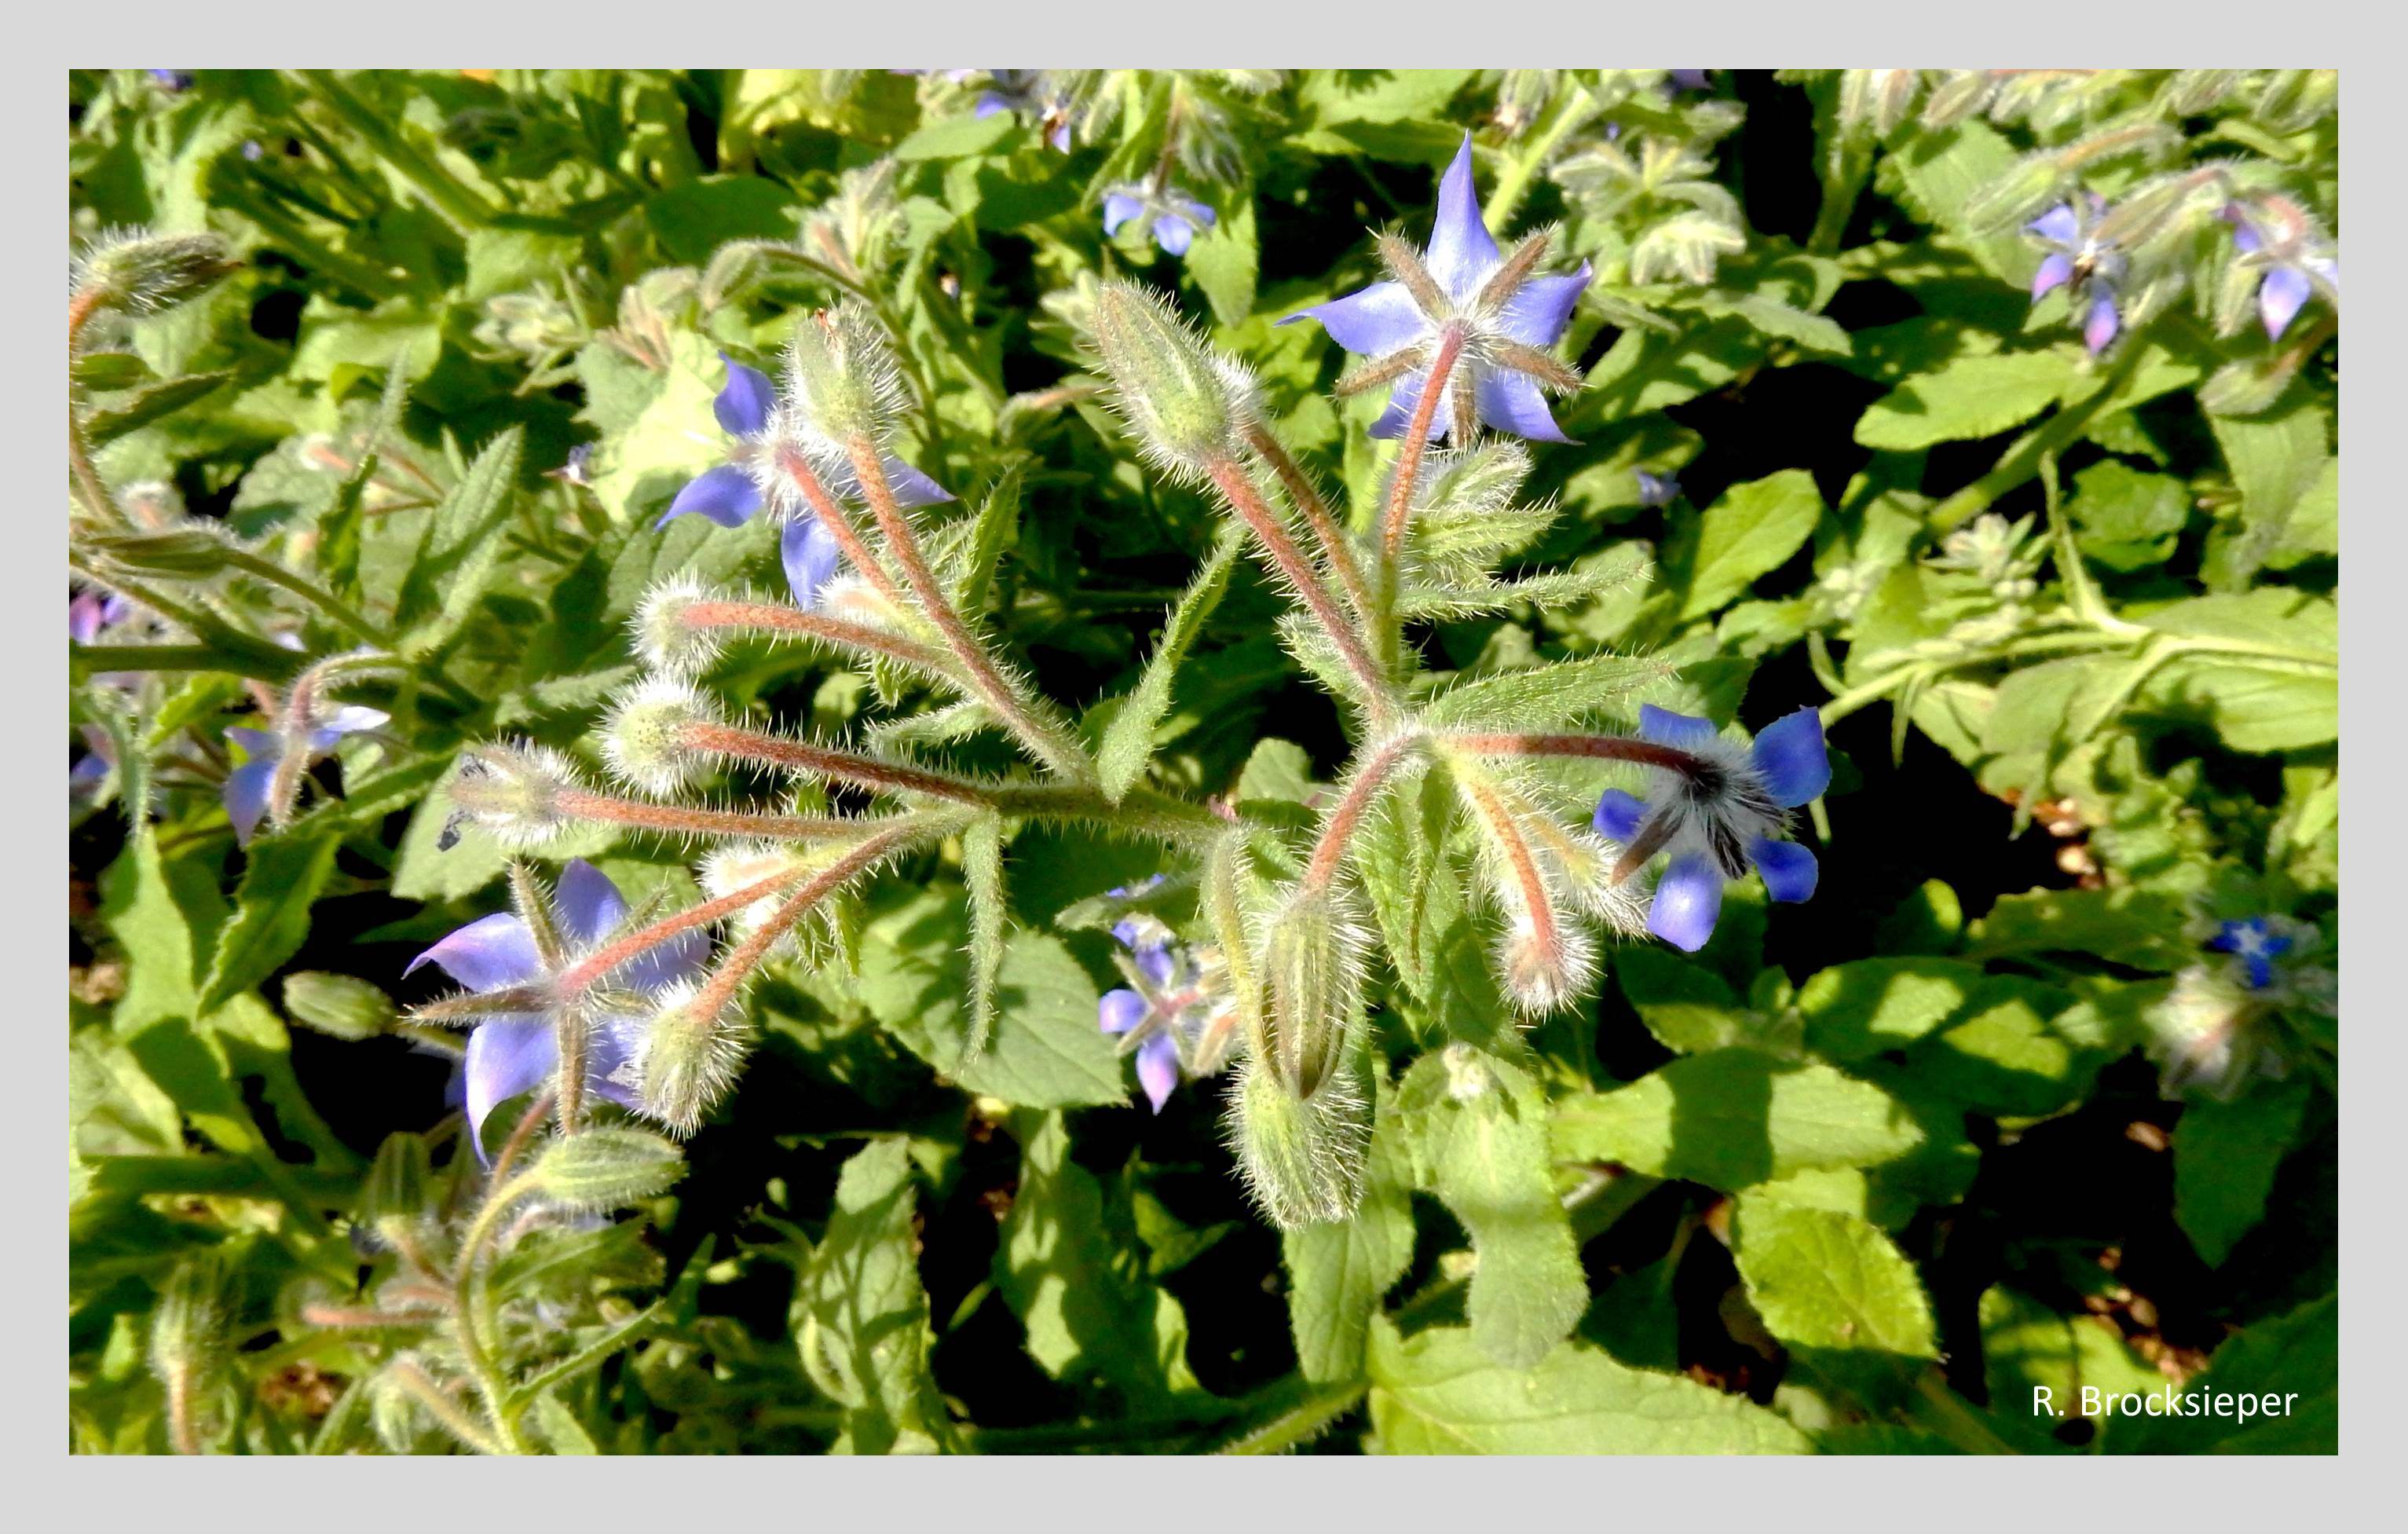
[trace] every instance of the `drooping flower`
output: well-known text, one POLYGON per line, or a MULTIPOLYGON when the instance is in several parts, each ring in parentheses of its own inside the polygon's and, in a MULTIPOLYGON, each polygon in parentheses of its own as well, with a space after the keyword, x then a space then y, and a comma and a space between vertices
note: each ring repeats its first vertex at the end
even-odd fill
MULTIPOLYGON (((767 505, 782 520, 781 558, 796 603, 807 609, 816 608, 840 560, 840 547, 811 509, 775 470, 771 451, 784 434, 777 391, 767 374, 722 355, 728 378, 712 407, 719 424, 733 439, 724 464, 702 473, 681 489, 655 526, 688 513, 699 514, 724 527, 741 526, 767 505)), ((939 503, 954 497, 925 476, 890 454, 882 460, 897 503, 908 508, 939 503)), ((860 482, 848 462, 807 445, 815 470, 832 495, 858 500, 860 482)))
POLYGON ((2337 256, 2315 243, 2305 218, 2291 219, 2287 228, 2270 220, 2266 228, 2237 205, 2226 208, 2223 217, 2233 225, 2233 243, 2243 256, 2243 264, 2259 271, 2257 297, 2261 321, 2271 339, 2278 339, 2306 303, 2321 288, 2334 303, 2338 300, 2339 268, 2337 256))
POLYGON ((2034 302, 2059 286, 2066 286, 2076 314, 2080 316, 2085 345, 2094 357, 2112 344, 2123 323, 2116 294, 2128 265, 2120 250, 2098 238, 2097 230, 2106 215, 2106 202, 2095 193, 2086 193, 2080 203, 2060 204, 2026 226, 2028 232, 2040 237, 2047 251, 2033 279, 2030 294, 2034 302))
POLYGON ((1460 151, 1442 179, 1428 248, 1417 255, 1395 238, 1381 241, 1392 278, 1282 320, 1316 319, 1346 351, 1375 359, 1356 376, 1369 384, 1395 380, 1387 409, 1371 429, 1375 437, 1398 437, 1408 428, 1434 357, 1449 326, 1460 327, 1461 349, 1430 422, 1429 435, 1463 446, 1476 419, 1496 430, 1537 440, 1568 441, 1552 416, 1539 385, 1577 388, 1580 377, 1548 353, 1567 329, 1575 304, 1593 275, 1586 262, 1570 274, 1537 275, 1536 267, 1547 248, 1544 235, 1526 238, 1510 258, 1500 251, 1484 221, 1475 194, 1470 136, 1467 132, 1460 151))
POLYGON ((1644 705, 1639 730, 1644 739, 1688 753, 1698 765, 1688 770, 1656 767, 1649 801, 1614 788, 1601 795, 1593 819, 1597 832, 1626 848, 1620 871, 1633 871, 1660 850, 1670 854, 1650 906, 1648 930, 1684 951, 1695 952, 1709 939, 1718 918, 1725 884, 1756 868, 1773 901, 1803 902, 1814 893, 1820 869, 1812 850, 1784 838, 1788 810, 1805 805, 1826 790, 1831 774, 1819 713, 1804 707, 1770 725, 1745 748, 1722 738, 1708 721, 1644 705))
POLYGON ((1140 1084, 1157 1114, 1182 1076, 1197 1078, 1218 1070, 1226 1063, 1235 1039, 1235 1007, 1227 989, 1226 969, 1216 950, 1179 943, 1168 926, 1154 917, 1139 914, 1114 924, 1113 936, 1128 953, 1114 956, 1129 984, 1106 992, 1099 1001, 1099 1025, 1104 1032, 1121 1037, 1123 1054, 1134 1054, 1140 1084))
POLYGON ((1116 234, 1127 222, 1141 216, 1150 217, 1150 229, 1155 245, 1173 256, 1185 256, 1199 230, 1215 226, 1216 215, 1211 208, 1177 188, 1133 185, 1117 188, 1106 194, 1102 207, 1102 227, 1108 236, 1116 234))
MULTIPOLYGON (((709 934, 696 928, 634 956, 609 977, 612 989, 601 995, 648 1002, 644 1012, 610 1011, 592 1019, 586 1049, 586 1090, 624 1107, 639 1106, 628 1064, 641 1045, 651 997, 697 979, 710 953, 709 934)), ((559 1063, 557 1018, 546 1011, 489 1013, 480 1019, 467 1041, 461 1083, 470 1140, 481 1160, 486 1158, 480 1129, 494 1106, 552 1081, 559 1063)), ((502 912, 477 919, 444 938, 412 960, 405 976, 432 962, 474 995, 522 989, 538 1001, 554 978, 525 915, 502 912)), ((609 878, 581 859, 564 866, 544 919, 561 940, 555 964, 565 970, 601 947, 627 919, 628 904, 609 878)))
POLYGON ((1005 112, 1026 116, 1043 127, 1048 144, 1056 151, 1067 153, 1070 148, 1071 124, 1067 100, 1053 92, 1045 71, 1020 69, 988 70, 988 88, 978 97, 973 116, 982 119, 1005 112))
POLYGON ((222 787, 223 804, 240 844, 248 845, 261 819, 269 813, 278 793, 280 769, 289 753, 299 753, 299 764, 285 780, 296 791, 301 771, 333 752, 343 736, 380 729, 391 719, 387 712, 360 705, 343 705, 307 718, 287 718, 269 730, 242 726, 228 726, 224 735, 245 751, 247 760, 229 773, 222 787))

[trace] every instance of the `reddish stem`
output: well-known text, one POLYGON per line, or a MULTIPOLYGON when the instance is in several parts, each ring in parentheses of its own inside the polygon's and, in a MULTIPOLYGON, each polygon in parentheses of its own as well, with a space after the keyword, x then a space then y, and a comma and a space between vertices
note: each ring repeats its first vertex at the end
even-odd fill
POLYGON ((805 870, 791 867, 732 893, 689 908, 626 935, 598 950, 562 974, 557 984, 564 993, 575 994, 665 941, 734 914, 805 876, 805 870))
POLYGON ((682 725, 678 732, 679 742, 688 749, 794 768, 822 778, 890 793, 917 793, 965 803, 986 804, 990 798, 975 784, 939 773, 730 725, 698 723, 682 725))
POLYGON ((767 956, 770 950, 821 900, 925 829, 918 825, 900 825, 862 841, 838 860, 812 876, 732 952, 698 991, 692 1005, 701 1016, 713 1016, 728 1003, 738 987, 767 956))
POLYGON ((945 659, 932 649, 863 624, 779 604, 760 604, 714 599, 687 603, 680 619, 690 629, 757 630, 797 635, 842 647, 869 652, 921 669, 942 673, 946 668, 945 659))
POLYGON ((1348 540, 1330 509, 1307 475, 1271 432, 1257 421, 1247 425, 1244 436, 1249 446, 1268 463, 1310 526, 1359 616, 1366 622, 1373 612, 1372 595, 1351 552, 1348 540))
POLYGON ((1390 708, 1387 682, 1372 661, 1354 628, 1332 600, 1311 564, 1283 529, 1248 475, 1235 460, 1223 454, 1206 463, 1206 471, 1225 498, 1246 523, 1331 638, 1363 685, 1373 716, 1384 718, 1390 708))
POLYGON ((1478 755, 1503 756, 1554 755, 1628 761, 1693 775, 1705 765, 1699 757, 1680 749, 1635 738, 1603 735, 1497 733, 1493 734, 1450 733, 1442 738, 1447 745, 1478 755))
POLYGON ((1407 734, 1390 740, 1364 761, 1326 822, 1317 839, 1301 885, 1309 891, 1324 891, 1331 884, 1353 838, 1383 782, 1417 738, 1407 734))
POLYGON ((1382 553, 1393 585, 1395 566, 1399 558, 1431 427, 1440 402, 1461 353, 1465 337, 1461 327, 1451 323, 1441 332, 1412 415, 1400 446, 1382 524, 1382 553))
POLYGON ((851 817, 820 817, 712 810, 624 799, 580 789, 564 789, 552 797, 556 809, 571 817, 675 835, 748 835, 771 839, 828 839, 857 834, 861 822, 851 817))

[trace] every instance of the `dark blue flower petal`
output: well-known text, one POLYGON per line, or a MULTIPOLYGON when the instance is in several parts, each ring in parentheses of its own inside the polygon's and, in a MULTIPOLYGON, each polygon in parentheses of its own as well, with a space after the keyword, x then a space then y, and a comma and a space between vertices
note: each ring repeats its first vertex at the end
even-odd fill
POLYGON ((1724 878, 1711 859, 1698 853, 1672 859, 1659 880, 1649 911, 1649 931, 1685 952, 1697 952, 1709 940, 1718 917, 1724 891, 1724 878))
POLYGON ((432 961, 470 992, 486 992, 530 982, 541 972, 541 960, 531 934, 517 915, 502 912, 482 917, 457 929, 417 956, 405 970, 405 976, 432 961))
POLYGON ((580 858, 570 860, 563 868, 555 887, 555 902, 563 933, 572 943, 593 945, 616 929, 627 915, 628 906, 614 883, 596 867, 580 858))
POLYGON ((1144 1018, 1148 1007, 1142 996, 1135 990, 1123 987, 1107 991, 1099 1000, 1099 1025, 1102 1031, 1113 1034, 1125 1033, 1138 1025, 1144 1018))
POLYGON ((2249 953, 2243 956, 2243 964, 2249 986, 2254 989, 2265 989, 2272 983, 2273 968, 2272 955, 2261 952, 2249 953))
POLYGON ((1510 338, 1542 350, 1552 348, 1563 335, 1579 297, 1593 277, 1591 265, 1584 260, 1578 270, 1570 274, 1529 277, 1507 303, 1498 326, 1510 338))
POLYGON ((1760 838, 1749 849, 1771 901, 1801 904, 1812 896, 1818 883, 1819 863, 1811 849, 1795 842, 1760 838))
POLYGON ((1831 774, 1822 723, 1817 710, 1803 706, 1759 733, 1752 749, 1753 761, 1778 806, 1794 809, 1809 802, 1828 790, 1831 774))
POLYGON ((481 1162, 490 1163, 482 1143, 481 1125, 495 1106, 538 1086, 552 1075, 557 1060, 555 1035, 548 1020, 537 1014, 510 1014, 487 1020, 468 1038, 465 1064, 466 1089, 463 1105, 470 1138, 481 1162))
POLYGON ((838 569, 841 551, 835 537, 812 515, 805 515, 788 523, 781 532, 781 559, 796 604, 806 610, 816 609, 824 590, 838 569))
POLYGON ((222 800, 239 844, 247 845, 266 811, 277 763, 273 755, 254 760, 232 770, 222 787, 222 800))
POLYGON ((766 373, 733 361, 724 351, 720 354, 727 371, 726 383, 714 399, 713 411, 722 428, 733 436, 747 437, 760 433, 767 427, 775 404, 775 389, 766 373))
POLYGON ((1456 156, 1441 179, 1432 236, 1426 255, 1426 267, 1442 289, 1459 302, 1470 299, 1502 261, 1499 250, 1484 222, 1475 189, 1471 136, 1467 130, 1456 156))
POLYGON ((732 464, 711 469, 686 483, 656 523, 656 529, 674 518, 691 513, 701 514, 722 526, 732 527, 743 524, 761 509, 760 490, 747 470, 732 464))
POLYGON ((1154 1111, 1158 1114, 1181 1078, 1176 1043, 1167 1032, 1147 1039, 1136 1051, 1136 1065, 1139 1081, 1154 1111))
POLYGON ((1601 794, 1593 817, 1593 825, 1598 834, 1616 843, 1627 844, 1633 840, 1645 818, 1646 805, 1633 795, 1619 789, 1608 789, 1601 794))
POLYGON ((1643 704, 1640 711, 1640 733, 1645 738, 1658 744, 1687 748, 1708 743, 1716 738, 1717 731, 1710 721, 1643 704))
POLYGON ((1171 983, 1177 964, 1167 943, 1156 942, 1135 948, 1135 963, 1140 974, 1158 989, 1168 988, 1171 983))
POLYGON ((1286 317, 1282 325, 1309 318, 1320 322, 1332 338, 1346 351, 1366 356, 1384 356, 1419 339, 1428 323, 1402 284, 1390 280, 1377 281, 1357 292, 1286 317))
POLYGON ((1532 379, 1514 371, 1483 371, 1477 378, 1473 392, 1480 419, 1496 430, 1538 441, 1570 442, 1554 420, 1543 395, 1532 379))
POLYGON ((654 993, 681 981, 698 981, 711 954, 712 947, 709 932, 695 928, 657 945, 624 966, 619 972, 623 983, 638 992, 654 993))
POLYGON ((229 740, 242 747, 251 761, 272 761, 282 753, 282 738, 272 732, 246 726, 229 726, 223 733, 229 740))

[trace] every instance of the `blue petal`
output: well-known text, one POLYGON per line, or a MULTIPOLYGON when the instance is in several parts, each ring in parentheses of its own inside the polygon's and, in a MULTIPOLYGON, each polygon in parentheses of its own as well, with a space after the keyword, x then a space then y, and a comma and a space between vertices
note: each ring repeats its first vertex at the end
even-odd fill
POLYGON ((1669 506, 1679 495, 1679 485, 1677 476, 1656 475, 1645 469, 1638 469, 1636 473, 1641 506, 1659 509, 1669 506))
POLYGON ((1754 763, 1777 804, 1784 808, 1797 808, 1821 796, 1828 788, 1831 774, 1820 713, 1811 707, 1801 707, 1759 733, 1752 749, 1754 763))
POLYGON ((1759 838, 1749 849, 1771 901, 1799 903, 1809 899, 1816 888, 1819 871, 1818 861, 1811 849, 1796 842, 1759 838))
POLYGON ((405 976, 432 961, 470 992, 484 992, 526 982, 541 973, 541 962, 531 933, 518 916, 503 911, 481 918, 457 929, 417 956, 405 970, 405 976))
POLYGON ((1137 991, 1123 987, 1106 992, 1099 1000, 1099 1025, 1102 1031, 1113 1034, 1125 1033, 1137 1026, 1144 1018, 1147 1009, 1146 1001, 1137 991))
POLYGON ((2079 227, 2075 212, 2070 205, 2059 205, 2026 226, 2029 231, 2059 245, 2071 246, 2078 239, 2079 227))
POLYGON ((623 983, 638 992, 653 993, 681 981, 699 980, 712 952, 709 932, 696 928, 657 945, 624 967, 618 973, 623 983))
MULTIPOLYGON (((1375 438, 1388 439, 1401 437, 1410 424, 1427 378, 1426 369, 1417 369, 1402 375, 1393 386, 1387 406, 1369 430, 1369 436, 1375 438)), ((1455 385, 1455 380, 1451 378, 1438 408, 1433 413, 1427 436, 1430 440, 1436 440, 1450 432, 1452 418, 1450 393, 1455 385)))
POLYGON ((788 523, 781 533, 781 558, 795 601, 804 610, 815 610, 823 592, 838 567, 841 552, 837 540, 815 517, 807 515, 788 523))
POLYGON ((1125 193, 1108 194, 1103 202, 1102 226, 1107 236, 1116 234, 1121 227, 1142 211, 1142 205, 1140 199, 1125 193))
POLYGON ((572 942, 582 945, 595 944, 624 923, 629 907, 613 882, 591 864, 580 858, 570 860, 562 870, 555 887, 555 903, 564 932, 572 942))
POLYGON ((1718 732, 1710 721, 1643 704, 1640 711, 1640 733, 1645 738, 1658 744, 1681 747, 1691 747, 1709 743, 1716 738, 1718 732))
POLYGON ((1474 184, 1471 135, 1467 131, 1457 154, 1441 179, 1432 236, 1426 255, 1426 266, 1441 288, 1459 302, 1470 298, 1502 261, 1498 247, 1484 223, 1474 184))
POLYGON ((1724 881, 1719 869, 1705 856, 1693 854, 1673 859, 1659 880, 1649 913, 1649 931, 1685 952, 1697 952, 1711 939, 1723 898, 1724 881))
POLYGON ((1619 789, 1608 789, 1600 796, 1593 819, 1593 825, 1598 834, 1618 843, 1627 844, 1634 839, 1646 815, 1646 805, 1633 795, 1619 789))
POLYGON ((586 1063, 587 1091, 629 1109, 640 1107, 640 1093, 624 1081, 611 1079, 641 1050, 646 1024, 642 1018, 610 1017, 601 1019, 589 1037, 586 1063))
POLYGON ((2111 298, 2102 295, 2095 301, 2083 331, 2086 347, 2094 356, 2103 351, 2113 340, 2120 327, 2121 320, 2115 305, 2111 298))
POLYGON ((1158 989, 1168 988, 1171 983, 1176 969, 1176 961, 1167 943, 1157 942, 1136 949, 1134 961, 1140 974, 1158 989))
POLYGON ((2048 254, 2041 264, 2033 279, 2030 290, 2031 297, 2036 301, 2047 293, 2070 280, 2072 270, 2071 257, 2060 252, 2048 254))
POLYGON ((1510 338, 1542 350, 1553 347, 1565 332, 1579 297, 1592 279, 1592 267, 1585 260, 1575 273, 1529 277, 1508 302, 1498 326, 1510 338))
POLYGON ((2261 282, 2258 295, 2262 322, 2270 337, 2278 339, 2311 296, 2312 286, 2306 275, 2295 267, 2282 266, 2267 271, 2261 282))
POLYGON ((2254 226, 2243 219, 2236 222, 2232 234, 2233 242, 2237 250, 2243 253, 2253 253, 2262 248, 2262 240, 2254 226))
POLYGON ((223 784, 222 800, 239 844, 247 845, 262 817, 265 814, 277 764, 275 756, 266 756, 233 769, 223 784))
POLYGON ((555 1035, 548 1020, 537 1014, 512 1014, 485 1021, 470 1037, 466 1051, 464 1109, 471 1140, 481 1162, 490 1163, 482 1143, 481 1126, 494 1106, 538 1086, 552 1076, 557 1060, 555 1035))
POLYGON ((282 753, 282 738, 272 732, 246 726, 230 726, 223 732, 227 738, 244 748, 249 760, 272 762, 282 753))
POLYGON ((1364 356, 1383 356, 1411 344, 1421 337, 1429 324, 1402 284, 1390 280, 1377 281, 1357 292, 1296 313, 1280 322, 1284 324, 1306 319, 1317 320, 1344 351, 1364 356))
POLYGON ((955 499, 954 495, 924 474, 892 455, 884 455, 881 459, 892 491, 899 506, 910 508, 940 503, 955 499))
POLYGON ((2271 985, 2273 976, 2273 967, 2271 955, 2261 953, 2247 954, 2243 961, 2249 985, 2254 989, 2264 989, 2271 985))
POLYGON ((1179 1083, 1180 1074, 1176 1042, 1167 1034, 1158 1034, 1140 1044, 1137 1052, 1136 1064, 1139 1080, 1154 1111, 1158 1114, 1171 1092, 1179 1083))
POLYGON ((999 94, 990 92, 981 95, 974 107, 974 118, 982 120, 1011 109, 1010 104, 999 94))
POLYGON ((1473 389, 1480 419, 1496 430, 1533 440, 1555 442, 1570 442, 1556 424, 1537 384, 1527 376, 1515 372, 1500 370, 1480 372, 1473 389))
POLYGON ((721 426, 732 436, 746 437, 760 433, 767 427, 775 403, 775 390, 769 379, 763 372, 733 361, 724 351, 720 354, 727 372, 727 381, 714 400, 713 411, 721 426))
POLYGON ((1194 226, 1182 216, 1173 213, 1167 213, 1155 218, 1152 227, 1154 240, 1162 250, 1175 256, 1183 256, 1191 247, 1195 232, 1194 226))
POLYGON ((1068 153, 1071 147, 1071 123, 1066 115, 1055 121, 1054 127, 1048 133, 1047 141, 1054 150, 1059 152, 1068 153))
POLYGON ((697 512, 722 526, 734 527, 746 523, 761 507, 760 490, 746 468, 727 464, 705 472, 681 488, 666 511, 655 524, 656 528, 681 515, 697 512))

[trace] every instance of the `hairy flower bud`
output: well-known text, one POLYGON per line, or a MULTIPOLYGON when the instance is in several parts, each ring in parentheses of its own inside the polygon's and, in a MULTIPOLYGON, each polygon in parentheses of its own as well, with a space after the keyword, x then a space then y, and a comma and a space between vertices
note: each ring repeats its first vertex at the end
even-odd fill
POLYGON ((1149 459, 1170 472, 1199 476, 1209 462, 1236 453, 1239 433, 1254 414, 1253 381, 1238 365, 1219 353, 1194 332, 1160 295, 1129 281, 1103 283, 1095 301, 1092 332, 1102 367, 1115 387, 1118 406, 1149 459))
POLYGON ((137 313, 155 311, 192 297, 232 272, 236 265, 223 241, 213 234, 156 236, 136 230, 107 234, 86 250, 74 270, 74 291, 78 303, 137 313))
POLYGON ((1229 1097, 1233 1146, 1250 1195, 1269 1218, 1283 1230, 1351 1218, 1361 1198, 1365 1159, 1372 1126, 1373 1108, 1363 1048, 1357 1047, 1318 1094, 1299 1099, 1268 1065, 1251 1054, 1241 1061, 1229 1097))
POLYGON ((168 1278, 152 1312, 147 1362, 166 1394, 170 1436, 178 1453, 198 1454, 213 1432, 214 1415, 209 1410, 222 1384, 229 1350, 227 1333, 230 1321, 223 1299, 225 1278, 218 1257, 205 1253, 181 1262, 168 1278))
POLYGON ((657 993, 658 1010, 642 1026, 641 1039, 628 1064, 640 1111, 681 1138, 691 1135, 739 1076, 752 1036, 740 1007, 729 1003, 711 1009, 698 1004, 698 989, 685 982, 657 993))
POLYGON ((673 677, 656 676, 646 678, 618 696, 600 731, 603 759, 615 778, 651 794, 669 796, 690 786, 711 768, 710 759, 682 743, 688 725, 717 723, 717 714, 701 695, 673 677))
POLYGON ((560 804, 562 795, 578 787, 576 773, 566 758, 550 748, 522 744, 482 746, 466 754, 448 792, 456 812, 437 843, 444 850, 456 842, 459 824, 464 820, 487 831, 505 846, 523 848, 538 846, 557 839, 572 822, 560 804))
POLYGON ((425 1140, 419 1135, 404 1132, 389 1136, 379 1149, 361 1197, 357 1223, 392 1244, 397 1236, 404 1240, 426 1217, 433 1204, 431 1164, 425 1140))
POLYGON ((366 981, 337 973, 320 971, 296 971, 286 976, 281 988, 285 1011, 294 1020, 332 1037, 354 1041, 377 1036, 390 1027, 397 1012, 394 1003, 382 990, 366 981))
POLYGON ((682 1154, 675 1144, 649 1132, 629 1128, 597 1127, 552 1140, 531 1173, 537 1192, 553 1205, 576 1211, 605 1211, 656 1197, 676 1182, 685 1169, 682 1154))
POLYGON ((840 453, 854 437, 878 440, 902 403, 903 397, 896 361, 884 329, 870 309, 858 300, 848 300, 834 309, 804 317, 787 352, 787 378, 793 426, 799 428, 824 449, 840 453))
POLYGON ((640 602, 630 623, 634 650, 641 659, 664 674, 690 679, 707 669, 723 651, 723 636, 719 630, 693 625, 687 620, 690 609, 710 598, 699 581, 691 575, 681 574, 653 586, 640 602))
POLYGON ((1264 936, 1262 966, 1272 1068, 1287 1091, 1299 1099, 1312 1097, 1338 1069, 1361 1025, 1363 953, 1368 940, 1360 925, 1340 914, 1330 893, 1313 891, 1297 893, 1269 923, 1264 936))

